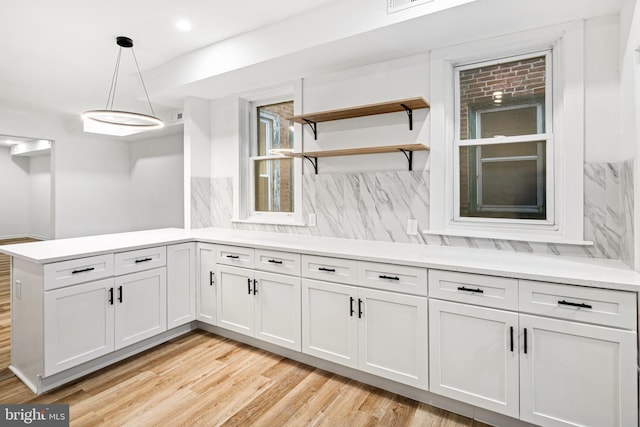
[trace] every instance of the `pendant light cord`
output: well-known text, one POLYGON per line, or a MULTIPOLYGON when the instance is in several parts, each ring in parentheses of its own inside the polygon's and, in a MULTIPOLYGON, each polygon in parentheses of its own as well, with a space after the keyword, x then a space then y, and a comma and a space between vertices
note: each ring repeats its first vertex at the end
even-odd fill
POLYGON ((110 88, 108 96, 107 103, 105 109, 108 110, 113 110, 113 106, 114 102, 119 70, 120 63, 122 51, 122 47, 120 47, 118 53, 110 88))
MULTIPOLYGON (((113 110, 113 105, 114 103, 116 90, 119 72, 119 70, 123 47, 120 47, 118 53, 115 67, 112 79, 106 106, 105 110, 113 110)), ((153 116, 156 116, 150 100, 146 86, 144 82, 133 46, 130 47, 138 73, 149 107, 153 116)))
POLYGON ((148 103, 153 117, 154 115, 155 117, 155 113, 152 106, 147 90, 146 86, 143 79, 133 47, 131 47, 131 50, 136 66, 145 94, 148 103))

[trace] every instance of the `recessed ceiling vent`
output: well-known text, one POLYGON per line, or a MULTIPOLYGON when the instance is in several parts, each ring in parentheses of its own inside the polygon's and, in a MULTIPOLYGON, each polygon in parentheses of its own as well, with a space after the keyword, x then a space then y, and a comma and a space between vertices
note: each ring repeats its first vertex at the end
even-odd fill
POLYGON ((387 0, 387 12, 388 14, 406 9, 415 6, 431 2, 434 0, 387 0))

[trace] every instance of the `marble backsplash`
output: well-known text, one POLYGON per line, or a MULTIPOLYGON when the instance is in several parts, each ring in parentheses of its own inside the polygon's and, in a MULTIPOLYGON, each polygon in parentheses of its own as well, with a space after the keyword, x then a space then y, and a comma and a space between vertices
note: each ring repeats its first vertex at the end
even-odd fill
POLYGON ((233 181, 231 177, 213 178, 191 178, 192 228, 217 227, 281 232, 308 235, 437 245, 485 248, 508 251, 618 259, 631 266, 634 258, 633 239, 633 164, 632 160, 618 163, 586 163, 584 170, 584 239, 594 242, 593 246, 563 245, 493 239, 485 239, 428 235, 410 236, 406 234, 407 218, 417 219, 419 231, 429 227, 429 171, 395 171, 310 174, 303 175, 303 217, 307 218, 309 213, 317 213, 317 227, 254 224, 232 222, 233 181))

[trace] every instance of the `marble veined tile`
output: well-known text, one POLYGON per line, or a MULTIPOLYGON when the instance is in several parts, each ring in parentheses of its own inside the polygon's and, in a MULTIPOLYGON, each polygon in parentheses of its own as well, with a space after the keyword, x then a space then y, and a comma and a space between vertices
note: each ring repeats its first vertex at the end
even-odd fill
POLYGON ((212 227, 231 228, 231 221, 233 213, 233 177, 221 177, 219 178, 213 178, 210 180, 211 192, 211 217, 212 227))
POLYGON ((192 177, 190 182, 191 186, 191 227, 194 229, 210 227, 212 225, 211 204, 211 192, 210 179, 202 177, 192 177))
POLYGON ((635 160, 631 159, 621 163, 620 174, 620 219, 621 241, 620 259, 624 263, 633 268, 635 255, 634 248, 634 231, 635 227, 634 214, 634 174, 635 160))

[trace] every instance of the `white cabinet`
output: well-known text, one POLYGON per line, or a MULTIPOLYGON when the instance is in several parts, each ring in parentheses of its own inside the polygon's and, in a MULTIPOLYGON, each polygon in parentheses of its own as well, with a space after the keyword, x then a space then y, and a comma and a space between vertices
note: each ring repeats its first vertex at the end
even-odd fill
POLYGON ((195 243, 185 243, 167 246, 167 328, 170 329, 193 321, 196 317, 196 281, 195 277, 196 273, 195 265, 196 256, 195 243))
POLYGON ((430 390, 435 393, 517 418, 519 414, 519 379, 518 314, 513 312, 431 299, 429 305, 430 390))
POLYGON ((196 250, 196 320, 212 325, 216 325, 216 278, 215 274, 216 260, 216 246, 212 244, 202 243, 197 243, 196 250))
POLYGON ((527 315, 520 315, 520 326, 522 333, 520 359, 520 418, 525 421, 546 426, 636 426, 638 422, 637 378, 636 365, 636 333, 629 331, 527 315))
POLYGON ((427 298, 305 279, 302 280, 303 332, 303 351, 309 354, 383 377, 427 390, 427 298))
POLYGON ((162 267, 151 270, 119 276, 114 279, 115 326, 114 330, 115 338, 115 350, 119 349, 151 337, 167 330, 167 319, 166 300, 167 296, 166 273, 166 268, 162 267))
POLYGON ((49 376, 106 354, 114 350, 114 280, 111 278, 44 292, 44 375, 49 376))
POLYGON ((300 279, 296 277, 257 271, 224 265, 217 265, 217 322, 218 326, 288 348, 300 351, 301 347, 300 316, 300 279))

